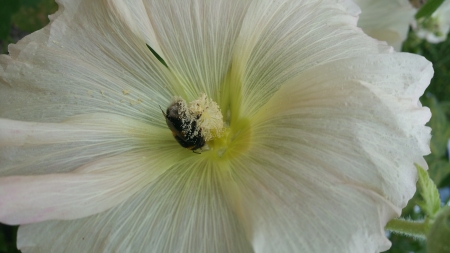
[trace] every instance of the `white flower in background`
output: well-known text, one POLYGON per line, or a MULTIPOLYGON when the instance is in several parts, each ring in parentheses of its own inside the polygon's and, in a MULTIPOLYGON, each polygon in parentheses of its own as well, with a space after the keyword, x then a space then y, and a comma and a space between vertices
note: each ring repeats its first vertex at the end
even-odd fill
POLYGON ((393 52, 390 47, 369 37, 356 27, 359 9, 350 1, 197 0, 182 1, 170 0, 126 1, 60 0, 61 9, 52 17, 50 25, 9 47, 10 55, 0 56, 0 142, 0 221, 9 224, 22 224, 18 232, 18 247, 24 252, 319 252, 380 252, 391 246, 382 229, 389 220, 400 215, 401 209, 414 194, 417 176, 414 163, 427 167, 422 155, 429 153, 430 130, 423 125, 430 119, 430 111, 418 102, 433 74, 432 65, 421 56, 393 52), (174 139, 159 106, 165 111, 176 96, 194 122, 203 108, 212 106, 207 118, 197 119, 211 126, 209 139, 198 155, 184 148, 174 139), (160 63, 145 44, 156 50, 168 67, 160 63))
POLYGON ((418 37, 426 40, 431 43, 439 43, 445 41, 450 30, 450 0, 445 0, 439 7, 430 17, 422 18, 418 20, 414 20, 412 26, 415 32, 418 37))
POLYGON ((401 51, 402 43, 406 40, 410 24, 414 20, 414 16, 417 11, 408 0, 353 0, 360 7, 362 12, 358 23, 358 27, 361 27, 365 33, 372 37, 381 41, 385 41, 390 45, 394 47, 396 51, 401 51))

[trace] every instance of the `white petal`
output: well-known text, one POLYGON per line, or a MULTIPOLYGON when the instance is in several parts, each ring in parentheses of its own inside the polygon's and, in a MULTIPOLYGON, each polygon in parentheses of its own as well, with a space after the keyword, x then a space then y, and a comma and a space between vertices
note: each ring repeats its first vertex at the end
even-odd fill
POLYGON ((71 1, 61 0, 62 7, 52 18, 52 22, 46 27, 26 37, 15 45, 9 47, 10 55, 0 55, 0 117, 18 120, 45 122, 59 122, 70 116, 82 113, 103 112, 119 114, 133 118, 145 120, 154 124, 165 125, 159 106, 169 104, 172 96, 177 93, 173 75, 155 57, 146 46, 146 41, 131 31, 125 22, 100 1, 71 1))
POLYGON ((28 122, 17 121, 0 118, 0 147, 15 146, 20 146, 46 144, 65 142, 74 142, 78 140, 78 135, 83 133, 82 128, 77 128, 67 124, 46 123, 28 122))
POLYGON ((417 11, 411 4, 409 0, 355 0, 355 2, 360 7, 362 12, 359 19, 358 24, 368 35, 381 41, 385 41, 390 45, 394 47, 397 51, 401 50, 402 43, 406 39, 410 23, 414 20, 414 16, 417 11))
POLYGON ((431 16, 429 19, 423 18, 417 21, 417 23, 415 19, 412 25, 418 37, 426 40, 431 43, 439 43, 445 41, 450 30, 450 0, 445 0, 439 7, 431 16), (421 22, 425 22, 426 26, 422 26, 421 22))
POLYGON ((157 150, 173 150, 180 146, 175 142, 169 129, 156 127, 125 117, 112 114, 103 114, 97 113, 75 116, 67 119, 61 123, 50 123, 26 122, 0 119, 0 172, 2 176, 11 175, 31 175, 61 172, 68 172, 87 163, 96 159, 107 157, 126 152, 132 152, 146 150, 151 152, 157 150))
POLYGON ((204 92, 215 100, 219 97, 220 87, 230 66, 233 47, 241 26, 242 20, 248 6, 249 0, 190 0, 186 1, 170 0, 166 1, 152 0, 146 6, 158 40, 169 68, 177 77, 181 85, 185 90, 185 94, 178 94, 185 96, 186 100, 191 101, 197 98, 200 92, 204 92))
POLYGON ((116 16, 121 18, 137 36, 143 37, 147 44, 156 52, 163 58, 165 57, 162 52, 158 42, 153 28, 150 21, 149 15, 146 10, 144 2, 141 0, 110 0, 104 2, 109 5, 112 11, 116 16))
POLYGON ((414 162, 427 167, 422 156, 429 153, 430 129, 424 126, 431 116, 429 110, 419 106, 418 99, 430 81, 433 71, 430 63, 420 56, 405 54, 386 54, 340 60, 321 65, 304 72, 281 87, 265 107, 252 119, 252 143, 250 152, 233 163, 236 192, 242 192, 243 198, 235 200, 234 208, 243 222, 257 252, 379 252, 387 249, 391 243, 385 238, 383 228, 390 219, 400 214, 401 209, 414 194, 417 177, 414 162))
MULTIPOLYGON (((401 211, 393 206, 377 193, 367 189, 363 186, 355 185, 333 176, 314 172, 316 168, 313 164, 301 160, 293 154, 283 155, 267 149, 254 149, 252 153, 244 159, 237 161, 233 176, 236 180, 236 191, 243 195, 237 200, 235 210, 239 215, 241 222, 246 225, 246 231, 256 253, 275 252, 283 253, 294 252, 304 252, 319 253, 324 252, 347 253, 376 252, 387 250, 391 243, 385 238, 383 229, 385 222, 401 211)), ((316 161, 317 167, 321 166, 320 161, 316 161)))
POLYGON ((240 253, 253 252, 234 214, 226 203, 224 193, 222 189, 224 180, 220 168, 203 163, 196 163, 197 159, 188 159, 175 166, 163 175, 154 183, 119 206, 108 211, 91 217, 72 221, 51 221, 21 226, 18 233, 18 248, 25 252, 89 252, 144 252, 163 253, 168 252, 213 253, 240 253))
POLYGON ((108 158, 97 160, 81 167, 70 173, 51 174, 36 176, 13 176, 0 178, 0 221, 9 224, 25 224, 54 219, 75 219, 84 217, 104 211, 119 204, 151 182, 171 166, 170 159, 162 153, 135 153, 123 154, 108 158))
MULTIPOLYGON (((252 121, 263 131, 273 131, 271 135, 264 133, 254 133, 254 136, 263 136, 261 142, 270 141, 277 146, 276 138, 292 136, 292 145, 305 145, 310 144, 325 151, 329 148, 341 156, 343 165, 333 161, 335 171, 340 171, 335 175, 344 175, 350 177, 361 176, 358 181, 364 178, 364 183, 379 188, 382 182, 383 195, 399 207, 404 207, 414 192, 416 176, 414 162, 427 167, 422 156, 429 153, 430 128, 423 126, 432 117, 429 109, 420 106, 419 99, 428 85, 433 73, 432 65, 425 58, 410 54, 391 54, 387 55, 372 55, 365 57, 341 60, 320 66, 303 73, 280 89, 271 100, 252 121), (382 181, 371 181, 376 174, 382 181), (346 162, 356 163, 360 166, 351 165, 346 162), (284 132, 285 127, 290 132, 284 132), (350 155, 355 157, 349 160, 350 155), (366 170, 361 170, 362 165, 366 170)), ((292 147, 288 149, 304 150, 304 148, 292 147)), ((330 155, 323 154, 326 161, 330 155)))
MULTIPOLYGON (((242 94, 241 101, 235 95, 231 102, 235 104, 234 108, 241 108, 244 117, 254 114, 273 94, 285 81, 301 72, 314 66, 338 59, 352 57, 369 53, 386 52, 390 50, 387 46, 381 44, 362 33, 356 26, 358 7, 350 1, 301 1, 282 0, 284 1, 254 1, 250 6, 237 41, 233 60, 231 82, 231 91, 242 94)), ((231 111, 232 116, 239 113, 231 111)))

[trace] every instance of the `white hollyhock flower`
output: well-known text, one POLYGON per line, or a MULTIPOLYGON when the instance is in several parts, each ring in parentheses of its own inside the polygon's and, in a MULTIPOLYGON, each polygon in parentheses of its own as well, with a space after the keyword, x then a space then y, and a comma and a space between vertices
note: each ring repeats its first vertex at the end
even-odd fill
POLYGON ((450 30, 450 0, 445 0, 439 7, 431 16, 426 18, 422 18, 418 20, 413 22, 412 26, 415 32, 418 37, 426 40, 431 43, 439 43, 445 41, 450 30))
POLYGON ((0 58, 0 222, 23 225, 18 230, 18 247, 24 252, 343 252, 379 252, 391 247, 382 229, 389 220, 400 215, 401 209, 414 194, 417 176, 414 163, 427 167, 422 155, 429 153, 430 130, 424 126, 431 114, 417 102, 433 75, 432 65, 421 56, 393 52, 390 47, 369 37, 356 27, 359 10, 351 1, 188 0, 127 0, 60 0, 60 9, 52 18, 50 25, 9 47, 10 54, 0 58), (210 126, 210 138, 198 155, 180 146, 172 136, 160 107, 165 111, 175 97, 180 99, 184 112, 203 127, 210 126), (198 112, 211 105, 207 118, 197 119, 198 112), (161 56, 168 67, 164 66, 148 48, 146 43, 161 56))
POLYGON ((360 7, 362 12, 359 19, 358 24, 368 35, 378 40, 385 41, 390 45, 394 47, 396 51, 401 51, 402 43, 406 40, 410 24, 414 20, 414 16, 417 10, 412 6, 409 0, 353 0, 360 7))

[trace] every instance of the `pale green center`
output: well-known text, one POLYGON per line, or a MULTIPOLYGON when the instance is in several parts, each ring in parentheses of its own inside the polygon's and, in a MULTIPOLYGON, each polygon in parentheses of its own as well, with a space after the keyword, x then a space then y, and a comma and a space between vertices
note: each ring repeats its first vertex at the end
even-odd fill
POLYGON ((205 140, 206 144, 202 149, 202 155, 215 159, 227 159, 238 155, 249 148, 251 134, 249 120, 239 120, 239 124, 234 124, 230 126, 229 117, 227 117, 227 122, 225 122, 221 111, 217 103, 202 93, 199 98, 190 102, 187 106, 188 113, 195 117, 200 116, 197 120, 197 125, 201 131, 202 136, 205 140))

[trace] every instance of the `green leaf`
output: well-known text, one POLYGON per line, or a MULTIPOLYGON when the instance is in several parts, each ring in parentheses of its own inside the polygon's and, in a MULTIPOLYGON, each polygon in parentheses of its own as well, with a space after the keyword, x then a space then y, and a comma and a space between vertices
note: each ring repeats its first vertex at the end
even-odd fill
POLYGON ((416 14, 415 17, 417 19, 424 17, 428 17, 432 15, 437 8, 445 1, 443 0, 428 0, 416 14))
POLYGON ((166 67, 168 67, 168 66, 162 57, 157 54, 156 51, 154 51, 148 44, 147 47, 152 53, 160 62, 161 63, 166 67))
POLYGON ((425 214, 431 218, 433 218, 440 208, 440 197, 436 186, 429 176, 426 170, 416 164, 417 169, 419 178, 418 181, 418 189, 423 200, 418 202, 418 204, 421 208, 425 214))

